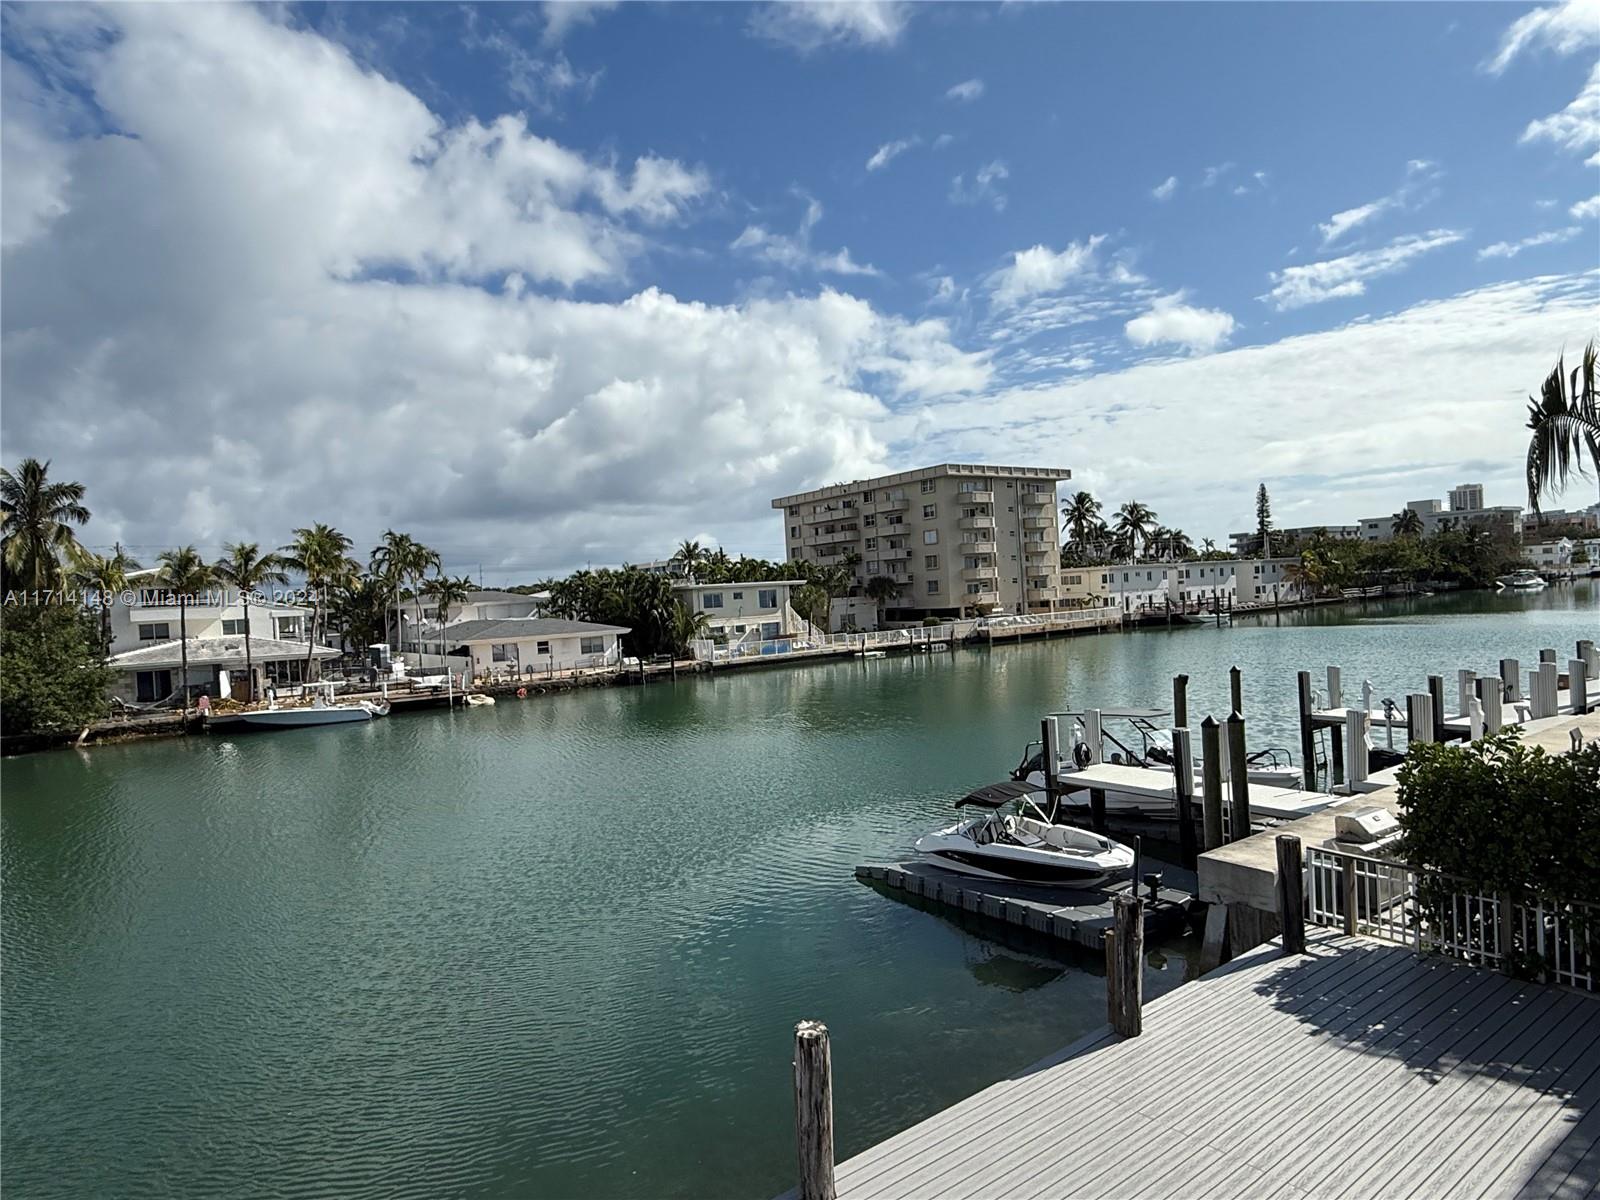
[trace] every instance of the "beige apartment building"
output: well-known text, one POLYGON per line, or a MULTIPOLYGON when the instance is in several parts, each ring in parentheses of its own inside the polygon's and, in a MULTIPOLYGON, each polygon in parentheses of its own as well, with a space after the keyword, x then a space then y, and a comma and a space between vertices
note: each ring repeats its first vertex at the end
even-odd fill
POLYGON ((775 498, 771 504, 783 514, 787 559, 839 566, 853 561, 856 591, 863 591, 871 578, 884 575, 899 584, 899 595, 884 604, 887 619, 947 618, 991 612, 1023 613, 1053 610, 1060 605, 1057 483, 1071 479, 1070 470, 978 464, 944 464, 775 498))

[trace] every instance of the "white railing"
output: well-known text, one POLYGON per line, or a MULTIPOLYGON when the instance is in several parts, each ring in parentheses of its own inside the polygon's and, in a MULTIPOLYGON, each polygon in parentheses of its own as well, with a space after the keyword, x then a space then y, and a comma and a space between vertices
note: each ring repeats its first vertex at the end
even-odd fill
POLYGON ((1593 991, 1600 990, 1600 905, 1583 902, 1560 902, 1541 897, 1485 893, 1454 877, 1425 880, 1419 892, 1417 871, 1407 864, 1313 846, 1307 853, 1307 922, 1414 947, 1418 952, 1436 953, 1490 969, 1520 968, 1535 971, 1546 981, 1593 991))

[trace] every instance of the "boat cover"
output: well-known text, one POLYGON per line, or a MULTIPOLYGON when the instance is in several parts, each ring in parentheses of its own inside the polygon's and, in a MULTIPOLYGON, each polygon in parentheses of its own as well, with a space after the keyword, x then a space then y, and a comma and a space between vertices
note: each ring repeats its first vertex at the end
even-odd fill
POLYGON ((989 785, 975 790, 956 803, 957 808, 969 805, 995 809, 1022 797, 1037 793, 1041 790, 1038 786, 1019 781, 1006 781, 989 785))

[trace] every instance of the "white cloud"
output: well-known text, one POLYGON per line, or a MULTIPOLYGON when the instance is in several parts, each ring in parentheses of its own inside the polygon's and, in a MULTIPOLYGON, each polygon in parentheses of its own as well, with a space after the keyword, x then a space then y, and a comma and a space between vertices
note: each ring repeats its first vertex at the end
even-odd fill
POLYGON ((920 143, 917 137, 898 139, 881 145, 866 162, 866 167, 869 171, 882 169, 901 154, 920 143))
POLYGON ((1000 185, 1010 176, 1004 161, 996 160, 981 166, 975 173, 971 182, 967 182, 965 175, 959 173, 952 180, 949 196, 950 203, 972 205, 988 203, 997 211, 1003 211, 1007 203, 1007 197, 1000 185))
POLYGON ((1173 195, 1178 185, 1177 176, 1169 176, 1166 180, 1151 190, 1151 194, 1155 199, 1165 201, 1173 195))
POLYGON ((9 458, 35 453, 90 485, 91 541, 163 546, 195 540, 209 556, 226 537, 278 544, 308 520, 331 520, 366 548, 384 527, 405 528, 442 551, 455 570, 480 562, 528 577, 578 564, 646 558, 695 529, 715 527, 757 552, 776 552, 770 496, 887 467, 886 407, 989 386, 988 356, 959 349, 943 321, 897 319, 837 290, 730 304, 693 303, 646 286, 616 303, 564 295, 564 284, 602 278, 615 288, 647 242, 637 223, 676 213, 694 172, 648 156, 617 170, 533 134, 515 117, 447 124, 404 88, 354 63, 341 47, 248 6, 126 6, 64 13, 87 26, 58 68, 117 132, 66 137, 22 105, 5 113, 25 131, 5 169, 48 181, 22 226, 8 207, 0 422, 9 458), (356 462, 405 462, 407 488, 375 489, 356 462))
POLYGON ((1567 0, 1566 3, 1542 6, 1531 10, 1519 18, 1505 31, 1496 55, 1483 66, 1491 74, 1500 74, 1523 50, 1542 45, 1561 55, 1568 55, 1600 44, 1600 0, 1567 0))
POLYGON ((1013 306, 1033 296, 1057 292, 1070 280, 1092 274, 1097 266, 1097 250, 1105 240, 1105 234, 1091 236, 1083 242, 1071 242, 1059 252, 1041 244, 1012 253, 1010 264, 989 276, 988 285, 995 303, 1002 307, 1013 306))
POLYGON ((760 260, 795 271, 808 270, 846 276, 877 276, 881 274, 874 266, 855 262, 847 248, 829 252, 814 250, 811 245, 811 233, 823 216, 822 206, 814 199, 808 199, 807 207, 795 236, 776 234, 759 225, 748 225, 731 244, 730 249, 750 252, 760 260))
POLYGON ((1585 165, 1600 166, 1600 63, 1596 63, 1579 95, 1563 111, 1531 122, 1521 135, 1520 142, 1549 141, 1560 149, 1573 153, 1593 152, 1585 165))
POLYGON ((1461 241, 1465 234, 1450 230, 1434 230, 1425 234, 1402 236, 1379 248, 1353 253, 1331 260, 1290 267, 1271 273, 1272 290, 1262 298, 1282 311, 1332 299, 1364 295, 1368 280, 1400 271, 1415 258, 1432 250, 1461 241))
POLYGON ((570 30, 580 24, 593 22, 599 13, 609 11, 617 7, 618 0, 545 0, 542 7, 545 18, 544 41, 551 44, 561 41, 570 30))
POLYGON ((1546 231, 1526 237, 1515 242, 1501 242, 1486 246, 1477 251, 1478 260, 1493 258, 1514 258, 1523 250, 1553 244, 1563 243, 1577 236, 1581 231, 1579 227, 1574 226, 1556 230, 1546 231))
POLYGON ((1418 191, 1424 185, 1438 179, 1436 164, 1429 160, 1414 159, 1407 162, 1406 179, 1395 191, 1374 201, 1333 214, 1328 221, 1316 226, 1323 236, 1322 247, 1329 247, 1351 231, 1390 211, 1403 211, 1417 207, 1419 202, 1418 191))
POLYGON ((1230 161, 1204 168, 1203 176, 1199 186, 1203 188, 1209 188, 1213 186, 1234 169, 1236 164, 1230 161))
MULTIPOLYGON (((586 73, 574 68, 565 55, 558 52, 547 58, 542 58, 530 52, 520 39, 504 31, 489 18, 480 19, 479 9, 470 6, 464 8, 465 24, 462 35, 463 44, 470 48, 488 52, 500 60, 504 70, 507 91, 521 103, 540 113, 551 113, 569 93, 591 94, 598 83, 602 72, 598 70, 586 73)), ((580 11, 586 5, 580 4, 556 6, 564 11, 569 7, 580 11)), ((554 26, 546 25, 546 42, 554 42, 548 35, 554 26)))
POLYGON ((1214 350, 1228 340, 1235 328, 1235 318, 1225 311, 1195 307, 1183 303, 1186 294, 1180 292, 1157 298, 1149 311, 1128 321, 1124 328, 1126 338, 1136 346, 1145 347, 1160 343, 1176 344, 1192 352, 1214 350))
POLYGON ((942 149, 951 144, 954 140, 953 134, 943 133, 936 137, 932 145, 934 149, 942 149))
POLYGON ((1573 204, 1569 210, 1569 214, 1575 219, 1583 220, 1591 218, 1600 217, 1600 193, 1590 198, 1573 204))
POLYGON ((979 98, 984 94, 985 88, 983 80, 979 78, 972 78, 952 86, 945 92, 946 98, 965 102, 969 102, 979 98))
POLYGON ((804 52, 811 52, 826 46, 886 47, 896 44, 911 18, 914 7, 899 0, 784 0, 758 8, 751 20, 751 29, 759 36, 804 52))

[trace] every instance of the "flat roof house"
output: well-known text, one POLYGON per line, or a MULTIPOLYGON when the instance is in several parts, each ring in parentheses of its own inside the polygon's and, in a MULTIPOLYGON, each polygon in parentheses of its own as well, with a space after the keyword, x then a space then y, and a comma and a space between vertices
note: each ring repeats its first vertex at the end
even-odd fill
MULTIPOLYGON (((119 672, 109 692, 114 698, 141 704, 158 703, 182 691, 183 641, 175 639, 150 643, 110 656, 107 664, 119 672)), ((205 693, 214 698, 246 699, 246 668, 245 637, 189 637, 187 644, 188 683, 192 697, 205 693)), ((321 662, 340 656, 341 650, 272 638, 250 636, 250 661, 256 676, 258 697, 268 688, 286 688, 304 681, 307 657, 321 662)))
POLYGON ((620 637, 630 632, 628 628, 565 619, 526 617, 472 621, 446 626, 446 643, 452 652, 470 655, 474 677, 484 678, 549 674, 564 671, 597 669, 621 664, 620 637))
POLYGON ((793 590, 805 585, 804 579, 760 582, 702 583, 685 582, 673 585, 678 597, 691 611, 704 614, 709 632, 714 640, 727 642, 769 640, 810 632, 808 624, 791 605, 793 590))

